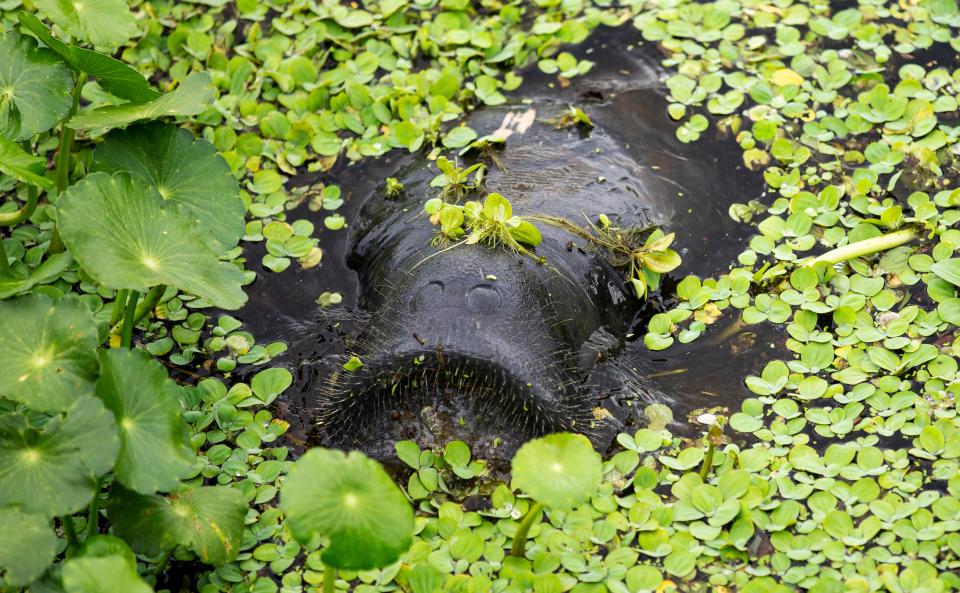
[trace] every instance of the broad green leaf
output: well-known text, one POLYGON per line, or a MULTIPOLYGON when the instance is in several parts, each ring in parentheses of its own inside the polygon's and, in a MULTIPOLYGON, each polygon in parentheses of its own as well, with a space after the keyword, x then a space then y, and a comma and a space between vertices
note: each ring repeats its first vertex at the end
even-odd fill
POLYGON ((38 411, 53 412, 65 410, 79 398, 93 393, 93 383, 97 374, 96 349, 99 339, 97 328, 88 310, 76 296, 70 295, 54 304, 48 297, 36 294, 0 302, 0 345, 0 396, 23 403, 38 411))
POLYGON ((218 566, 235 560, 242 540, 244 523, 248 507, 245 496, 238 490, 228 486, 206 486, 172 494, 168 497, 156 495, 141 495, 122 489, 112 492, 109 513, 114 531, 130 543, 137 552, 152 556, 180 545, 190 548, 206 563, 218 566))
POLYGON ((250 383, 251 388, 254 394, 264 402, 272 402, 281 393, 292 384, 293 377, 289 370, 280 367, 276 367, 261 371, 254 375, 250 383))
POLYGON ((37 43, 33 38, 21 35, 13 30, 0 34, 0 135, 14 141, 24 140, 52 128, 68 115, 72 102, 71 93, 73 81, 69 68, 50 50, 37 47, 37 43))
POLYGON ((509 227, 509 233, 520 243, 534 247, 538 246, 542 241, 542 236, 538 228, 532 224, 526 221, 521 221, 517 227, 509 227))
POLYGON ((135 565, 130 563, 127 558, 120 555, 95 557, 75 557, 68 560, 63 564, 62 575, 63 590, 68 593, 153 593, 153 589, 138 575, 135 565))
POLYGON ((96 384, 96 394, 114 414, 118 425, 121 447, 114 472, 118 481, 128 488, 143 494, 170 490, 179 485, 181 479, 188 477, 195 472, 196 456, 187 443, 187 426, 181 416, 176 384, 169 379, 163 366, 142 352, 122 349, 103 350, 100 355, 101 375, 96 384))
POLYGON ((233 265, 219 261, 216 255, 201 238, 202 230, 183 216, 174 204, 166 204, 157 190, 141 177, 123 173, 111 175, 101 172, 91 174, 70 188, 58 199, 59 226, 64 243, 83 268, 99 283, 114 289, 130 289, 144 292, 157 285, 171 285, 200 296, 214 305, 226 309, 239 309, 247 299, 241 287, 242 273, 233 265))
POLYGON ((53 181, 43 176, 46 160, 26 152, 18 144, 0 136, 0 172, 11 176, 20 181, 46 189, 53 187, 53 181))
POLYGON ((68 45, 53 37, 46 26, 34 15, 21 11, 18 15, 21 24, 39 38, 41 42, 59 55, 74 70, 86 73, 95 78, 101 87, 115 96, 129 101, 140 102, 150 101, 160 96, 159 92, 151 88, 146 79, 133 68, 107 55, 87 49, 68 45))
POLYGON ((86 507, 98 489, 95 480, 113 467, 119 448, 119 439, 113 415, 95 397, 81 397, 62 415, 53 416, 41 429, 35 428, 27 417, 16 412, 0 418, 0 505, 18 505, 28 512, 41 513, 49 517, 74 513, 86 507))
POLYGON ((67 125, 75 129, 105 131, 112 128, 125 126, 138 121, 174 116, 187 116, 196 115, 203 111, 214 99, 214 91, 208 73, 191 73, 175 90, 148 101, 144 102, 102 107, 91 112, 77 115, 68 120, 67 125))
POLYGON ((933 264, 930 269, 935 275, 947 281, 956 286, 960 286, 960 258, 952 258, 939 261, 933 264))
POLYGON ((194 224, 203 229, 202 235, 211 240, 211 245, 217 253, 223 253, 237 244, 245 229, 245 207, 239 197, 239 184, 226 162, 209 142, 196 138, 188 131, 159 121, 111 132, 94 153, 93 170, 111 173, 126 171, 146 178, 168 202, 177 204, 184 215, 189 216, 194 224))
POLYGON ((0 525, 4 525, 0 537, 0 576, 7 585, 19 586, 28 584, 41 575, 53 561, 56 554, 57 539, 53 531, 50 519, 41 514, 25 513, 17 508, 0 508, 0 525))
POLYGON ((558 433, 529 441, 518 450, 512 461, 512 473, 514 485, 548 508, 561 510, 570 509, 586 501, 598 488, 601 478, 601 458, 585 436, 568 433, 558 433))
MULTIPOLYGON (((45 284, 56 280, 69 266, 74 261, 68 253, 63 252, 49 257, 38 266, 25 278, 0 277, 0 299, 5 299, 25 292, 37 285, 45 284)), ((2 368, 2 362, 0 362, 0 368, 2 368)), ((2 384, 2 378, 0 378, 0 384, 2 384)))
POLYGON ((71 36, 96 46, 116 47, 126 42, 137 33, 136 23, 126 0, 34 0, 35 5, 42 15, 50 19, 71 36))
POLYGON ((294 464, 282 488, 280 504, 292 533, 302 543, 310 542, 320 536, 329 542, 321 557, 326 564, 342 569, 359 570, 384 567, 396 561, 411 545, 414 525, 412 509, 405 496, 378 463, 355 451, 348 455, 340 451, 316 448, 309 451, 294 464))

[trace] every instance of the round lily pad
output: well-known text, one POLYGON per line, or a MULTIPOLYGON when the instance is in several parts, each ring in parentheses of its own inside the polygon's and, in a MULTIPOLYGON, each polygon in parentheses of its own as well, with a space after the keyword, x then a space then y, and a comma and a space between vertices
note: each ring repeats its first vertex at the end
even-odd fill
POLYGON ((199 296, 216 306, 226 309, 239 309, 247 299, 241 287, 242 273, 237 267, 221 261, 201 237, 203 231, 173 204, 166 204, 160 193, 143 178, 126 173, 111 175, 100 172, 91 174, 67 190, 57 201, 61 236, 70 251, 88 273, 99 283, 114 289, 130 289, 144 292, 157 285, 171 285, 199 296))
POLYGON ((384 567, 396 561, 410 546, 414 527, 412 510, 406 498, 379 464, 358 452, 346 454, 340 451, 316 448, 307 452, 292 468, 282 490, 280 504, 292 532, 299 541, 306 543, 317 537, 325 538, 329 543, 322 557, 326 564, 340 569, 361 570, 384 567))
POLYGON ((179 485, 181 479, 188 477, 195 472, 196 457, 187 442, 187 427, 181 416, 176 385, 168 378, 165 368, 145 353, 137 351, 114 349, 101 352, 101 375, 96 384, 96 394, 114 414, 118 425, 121 445, 115 469, 117 480, 132 490, 143 494, 171 490, 179 485))
POLYGON ((29 584, 43 573, 54 559, 57 547, 57 539, 53 531, 50 519, 41 514, 25 513, 14 507, 0 508, 0 523, 5 527, 0 534, 0 579, 7 585, 19 586, 29 584))
POLYGON ((99 342, 97 328, 88 310, 75 295, 68 295, 55 304, 46 296, 34 294, 0 302, 0 349, 4 354, 0 358, 0 396, 24 403, 36 411, 53 412, 65 410, 78 398, 93 393, 93 383, 97 375, 96 348, 99 342))
POLYGON ((218 566, 235 559, 242 541, 244 522, 247 512, 247 501, 240 490, 229 486, 205 486, 180 492, 169 497, 154 495, 143 496, 120 488, 111 492, 109 514, 114 532, 128 542, 137 552, 153 556, 179 545, 190 547, 204 562, 218 566))
POLYGON ((97 46, 115 47, 127 41, 137 33, 136 23, 126 1, 122 0, 76 0, 72 1, 56 0, 35 0, 34 3, 43 15, 47 17, 72 36, 97 46))
POLYGON ((119 447, 116 424, 113 415, 95 397, 81 397, 62 415, 54 416, 38 430, 24 414, 13 413, 0 417, 0 506, 17 505, 27 512, 41 513, 48 517, 70 514, 85 508, 97 490, 95 479, 110 470, 116 460, 119 447))
POLYGON ((601 478, 601 458, 585 436, 568 433, 558 433, 529 441, 520 448, 512 460, 512 474, 514 484, 538 502, 551 509, 569 509, 585 502, 598 488, 601 478))
POLYGON ((70 70, 53 51, 37 47, 37 42, 31 37, 21 35, 13 30, 0 34, 0 135, 12 140, 24 140, 52 128, 69 113, 72 102, 71 93, 73 82, 70 70))
POLYGON ((226 162, 209 142, 194 137, 190 132, 165 123, 153 122, 111 132, 95 151, 93 169, 110 173, 129 171, 148 180, 167 201, 178 205, 183 213, 191 217, 216 252, 223 253, 237 244, 245 231, 245 207, 239 197, 239 184, 226 162))

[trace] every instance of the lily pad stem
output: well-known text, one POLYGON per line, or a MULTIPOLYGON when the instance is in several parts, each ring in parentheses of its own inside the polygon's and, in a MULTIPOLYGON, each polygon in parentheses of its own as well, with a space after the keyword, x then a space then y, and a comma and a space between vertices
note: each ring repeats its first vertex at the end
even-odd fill
POLYGON ((522 519, 516 531, 511 549, 511 556, 519 558, 523 558, 525 554, 525 547, 529 531, 535 521, 539 516, 544 506, 539 503, 534 503, 529 509, 522 519))
POLYGON ((97 479, 95 491, 96 493, 90 504, 88 511, 88 519, 85 539, 88 540, 99 533, 99 514, 101 494, 102 479, 97 479))
POLYGON ((709 476, 714 461, 716 444, 719 442, 722 432, 720 425, 715 422, 711 427, 707 435, 708 449, 699 471, 699 476, 701 480, 705 482, 709 476))
MULTIPOLYGON (((87 76, 86 72, 80 72, 77 76, 76 83, 72 95, 73 102, 67 117, 61 125, 60 141, 56 157, 55 178, 58 196, 65 191, 69 183, 69 171, 70 159, 76 131, 66 125, 66 121, 75 114, 78 108, 83 87, 86 81, 87 76)), ((57 228, 53 228, 48 252, 52 254, 63 252, 64 246, 57 228)))
POLYGON ((122 330, 121 337, 121 348, 130 349, 132 342, 132 331, 135 324, 134 319, 136 311, 136 305, 139 299, 140 293, 136 291, 131 291, 127 301, 122 330))
POLYGON ((124 309, 128 297, 129 291, 126 289, 119 289, 116 294, 110 322, 110 326, 111 328, 120 322, 123 317, 124 309))
POLYGON ((0 275, 8 276, 12 276, 12 270, 9 265, 8 261, 8 257, 5 248, 3 244, 3 238, 4 237, 0 236, 0 275))
POLYGON ((61 518, 64 534, 66 538, 68 548, 72 548, 77 545, 78 541, 76 530, 73 521, 73 517, 68 515, 61 518))
MULTIPOLYGON (((58 152, 56 157, 55 180, 58 194, 62 193, 69 184, 69 165, 75 134, 75 130, 67 126, 65 120, 61 127, 61 131, 58 152)), ((72 95, 72 105, 68 114, 67 119, 76 114, 78 108, 83 87, 86 81, 87 75, 84 71, 77 75, 76 83, 72 95)))
POLYGON ((166 285, 159 285, 150 289, 144 298, 136 308, 136 312, 134 318, 133 325, 137 324, 153 310, 166 290, 166 285))
POLYGON ((891 249, 913 241, 917 236, 915 229, 904 229, 876 237, 855 242, 829 251, 803 264, 808 268, 822 262, 833 264, 840 263, 852 259, 891 249))
POLYGON ((174 548, 170 548, 163 551, 160 557, 154 567, 153 571, 153 575, 158 576, 164 572, 168 564, 174 548))
POLYGON ((323 593, 335 593, 335 583, 337 576, 337 569, 334 567, 324 563, 323 584, 323 593))
POLYGON ((11 227, 29 218, 34 213, 38 200, 39 191, 36 186, 30 185, 28 188, 27 203, 22 207, 14 212, 4 213, 0 214, 0 225, 11 227))

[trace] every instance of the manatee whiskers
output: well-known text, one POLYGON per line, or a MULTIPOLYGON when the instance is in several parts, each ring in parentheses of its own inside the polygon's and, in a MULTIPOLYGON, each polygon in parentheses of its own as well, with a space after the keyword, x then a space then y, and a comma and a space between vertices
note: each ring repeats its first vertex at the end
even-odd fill
POLYGON ((364 361, 365 365, 354 371, 339 370, 331 374, 319 391, 318 427, 330 441, 348 444, 360 443, 382 432, 377 428, 397 413, 406 412, 415 416, 423 406, 440 407, 460 415, 457 421, 488 431, 492 429, 508 434, 529 436, 562 430, 590 428, 589 398, 578 389, 579 380, 541 379, 554 376, 555 372, 544 372, 546 365, 535 373, 530 369, 510 369, 492 362, 456 352, 445 352, 442 357, 432 350, 411 356, 384 355, 364 361), (525 376, 541 378, 539 383, 529 382, 525 376))

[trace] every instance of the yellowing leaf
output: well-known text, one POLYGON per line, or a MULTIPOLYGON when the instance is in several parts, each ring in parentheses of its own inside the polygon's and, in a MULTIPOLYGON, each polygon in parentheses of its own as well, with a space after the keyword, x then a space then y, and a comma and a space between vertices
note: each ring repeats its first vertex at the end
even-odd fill
POLYGON ((773 83, 779 86, 796 85, 801 85, 805 79, 792 69, 786 68, 781 68, 773 73, 771 80, 773 83))

